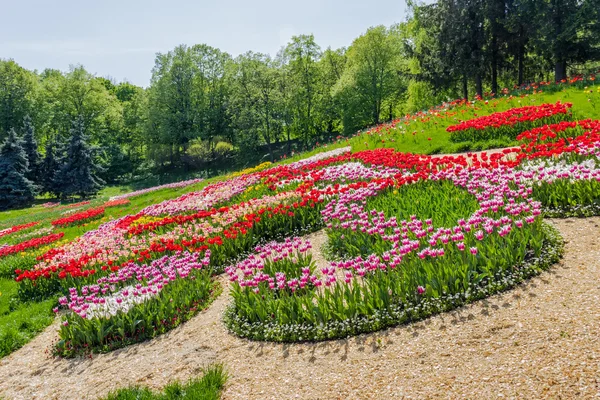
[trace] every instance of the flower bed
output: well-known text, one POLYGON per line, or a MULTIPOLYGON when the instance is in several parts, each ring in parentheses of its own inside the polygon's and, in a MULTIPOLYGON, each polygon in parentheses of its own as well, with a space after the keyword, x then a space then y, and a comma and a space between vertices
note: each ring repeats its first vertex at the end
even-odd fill
MULTIPOLYGON (((342 324, 348 320, 369 319, 383 311, 419 303, 422 298, 433 299, 469 292, 474 286, 510 272, 514 266, 522 262, 528 250, 536 257, 540 256, 543 240, 539 217, 539 202, 520 200, 520 193, 516 191, 505 196, 509 188, 507 182, 501 179, 502 171, 460 169, 456 171, 442 171, 429 177, 433 183, 419 183, 391 191, 398 184, 392 180, 370 184, 349 194, 342 194, 323 209, 323 217, 331 243, 341 260, 322 270, 319 278, 314 276, 305 262, 292 262, 280 267, 269 266, 270 273, 265 273, 265 265, 255 258, 237 264, 243 275, 252 279, 235 280, 232 291, 234 311, 229 312, 228 326, 239 335, 239 325, 254 327, 249 332, 255 332, 258 325, 303 327, 290 336, 251 337, 257 339, 280 340, 314 340, 338 336, 307 336, 306 328, 342 324), (434 209, 449 203, 464 216, 452 226, 435 226, 431 219, 422 220, 414 215, 401 220, 403 213, 415 210, 423 212, 427 218, 433 217, 434 209), (450 189, 455 185, 465 188, 480 203, 477 210, 469 212, 469 200, 450 189), (314 287, 325 286, 324 290, 306 290, 299 292, 286 289, 298 287, 301 269, 300 283, 309 281, 314 287), (289 280, 294 265, 296 274, 289 280)), ((381 329, 380 324, 374 324, 370 330, 381 329)), ((269 257, 262 252, 258 260, 269 257)), ((292 257, 302 261, 301 253, 292 257)), ((280 260, 276 258, 270 263, 277 265, 280 260)), ((230 266, 229 275, 236 277, 230 266)))
POLYGON ((118 207, 121 206, 128 205, 130 204, 130 200, 128 199, 118 199, 116 200, 112 200, 105 203, 101 206, 104 208, 118 207))
POLYGON ((538 106, 529 106, 514 108, 504 112, 499 112, 469 120, 461 122, 458 124, 449 126, 446 131, 450 133, 450 138, 452 142, 475 141, 481 141, 501 138, 502 137, 515 138, 522 132, 528 129, 545 125, 557 123, 571 118, 570 109, 573 104, 556 102, 556 104, 545 104, 538 106))
POLYGON ((233 304, 224 319, 232 332, 248 338, 285 341, 318 340, 371 331, 450 308, 510 286, 555 261, 557 242, 541 221, 542 213, 572 197, 577 206, 595 203, 600 168, 595 167, 600 139, 589 125, 581 124, 582 134, 557 144, 554 137, 530 147, 533 136, 522 137, 523 146, 497 153, 436 157, 399 153, 387 148, 350 154, 345 148, 294 163, 256 170, 142 209, 139 213, 108 222, 65 245, 42 252, 35 263, 16 271, 22 298, 62 294, 61 307, 66 308, 57 353, 71 356, 84 350, 105 351, 156 336, 186 320, 208 304, 217 291, 211 277, 225 270, 231 279, 233 304), (328 254, 334 260, 325 268, 315 268, 308 243, 295 237, 324 228, 329 238, 328 254))
MULTIPOLYGON (((509 270, 478 283, 472 282, 466 291, 434 297, 419 296, 416 300, 410 300, 404 303, 392 303, 389 307, 379 309, 373 314, 360 315, 331 320, 326 324, 302 323, 289 323, 285 324, 269 321, 269 317, 259 323, 252 323, 240 316, 235 305, 229 306, 225 312, 224 321, 231 332, 239 336, 254 340, 283 342, 316 341, 350 337, 420 320, 442 312, 446 312, 477 300, 485 298, 501 291, 509 289, 549 268, 559 260, 563 251, 563 243, 558 231, 549 225, 542 225, 541 229, 545 232, 539 258, 529 257, 509 270)), ((352 293, 348 291, 336 293, 341 297, 348 293, 347 297, 352 298, 352 293)), ((416 294, 421 295, 425 293, 423 287, 417 287, 416 294)), ((319 308, 314 308, 316 314, 319 308)))
POLYGON ((99 208, 94 208, 52 221, 51 223, 53 226, 66 227, 70 226, 81 225, 94 220, 102 218, 104 215, 105 210, 104 206, 99 208))
POLYGON ((88 201, 81 201, 83 202, 74 203, 60 206, 61 211, 62 210, 66 209, 70 209, 82 207, 90 204, 92 202, 88 201))
POLYGON ((210 273, 205 270, 210 261, 210 251, 200 261, 197 254, 178 253, 170 257, 166 256, 154 261, 150 265, 130 264, 115 273, 97 280, 95 284, 83 286, 80 291, 74 288, 70 290, 69 298, 64 297, 59 300, 60 304, 69 308, 73 313, 66 316, 61 326, 60 333, 61 341, 57 344, 56 353, 67 356, 77 354, 85 350, 107 351, 132 343, 151 338, 177 326, 186 321, 205 306, 217 294, 218 286, 210 280, 210 273), (141 283, 124 286, 133 279, 141 283))
POLYGON ((11 246, 7 246, 0 249, 0 258, 9 255, 18 253, 24 251, 28 249, 35 248, 60 240, 64 236, 64 232, 60 232, 41 237, 36 238, 17 244, 11 246))
POLYGON ((38 222, 32 222, 26 224, 18 225, 2 230, 0 230, 0 238, 7 235, 32 227, 38 224, 38 222))

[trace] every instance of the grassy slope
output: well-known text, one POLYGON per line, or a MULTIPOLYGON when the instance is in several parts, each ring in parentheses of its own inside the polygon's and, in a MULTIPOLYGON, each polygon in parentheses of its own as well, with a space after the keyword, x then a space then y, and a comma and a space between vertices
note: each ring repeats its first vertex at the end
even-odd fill
POLYGON ((390 147, 402 152, 421 153, 429 154, 434 153, 451 153, 517 145, 516 141, 504 140, 482 143, 454 143, 450 141, 446 128, 457 123, 461 120, 468 120, 476 117, 527 105, 538 105, 546 103, 567 102, 573 103, 572 111, 575 119, 600 119, 600 93, 596 87, 592 94, 573 88, 555 93, 544 93, 532 95, 522 98, 517 97, 510 100, 503 98, 489 101, 487 105, 482 102, 478 102, 475 107, 466 108, 462 107, 452 111, 458 111, 457 115, 447 119, 433 118, 426 122, 418 120, 394 130, 389 134, 377 134, 356 136, 348 140, 354 151, 386 147, 390 147))
POLYGON ((56 300, 51 299, 39 302, 24 304, 11 304, 16 296, 17 288, 17 283, 10 279, 0 279, 0 358, 21 347, 50 324, 54 318, 54 314, 51 309, 56 300))
MULTIPOLYGON (((475 107, 459 107, 455 109, 457 115, 451 118, 425 121, 418 119, 391 131, 389 134, 360 135, 285 159, 282 163, 289 163, 323 151, 350 145, 354 151, 384 147, 391 147, 399 151, 418 153, 450 153, 459 150, 465 151, 512 145, 510 141, 487 143, 456 144, 449 141, 446 127, 462 120, 470 119, 478 115, 483 115, 516 107, 533 104, 553 103, 559 100, 563 102, 572 102, 575 119, 600 118, 600 92, 594 89, 594 94, 585 93, 582 89, 571 88, 560 92, 549 94, 543 93, 520 98, 492 100, 486 105, 479 101, 475 107)), ((0 357, 21 346, 52 321, 51 308, 56 301, 51 299, 43 302, 9 306, 15 297, 17 283, 8 279, 0 279, 0 341, 12 344, 4 350, 0 350, 0 357)), ((65 232, 65 241, 71 240, 109 220, 129 214, 134 214, 149 205, 180 196, 185 193, 199 190, 208 184, 226 178, 219 176, 185 188, 175 189, 164 189, 132 198, 130 205, 107 209, 104 219, 91 222, 84 226, 59 229, 65 232)), ((61 216, 61 211, 36 206, 28 209, 14 210, 0 213, 0 229, 33 221, 42 221, 32 230, 50 226, 51 221, 61 216)), ((132 188, 122 186, 105 188, 89 207, 102 205, 110 196, 128 192, 132 188)), ((0 239, 0 244, 11 242, 10 235, 0 239)))

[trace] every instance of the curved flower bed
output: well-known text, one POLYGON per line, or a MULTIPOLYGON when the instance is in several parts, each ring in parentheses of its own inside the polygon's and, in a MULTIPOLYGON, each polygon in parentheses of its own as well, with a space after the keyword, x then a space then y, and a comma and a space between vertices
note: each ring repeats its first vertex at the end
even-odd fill
POLYGON ((573 104, 557 102, 556 104, 545 104, 538 106, 526 106, 492 114, 461 122, 458 124, 449 126, 446 131, 450 133, 450 139, 455 142, 470 141, 478 141, 496 139, 503 137, 515 138, 517 135, 525 130, 549 124, 557 123, 571 118, 570 109, 573 104))
MULTIPOLYGON (((498 274, 479 282, 470 282, 466 290, 434 297, 423 296, 426 290, 422 287, 416 287, 417 298, 403 303, 391 302, 388 307, 379 308, 372 314, 358 314, 338 319, 331 319, 326 324, 304 323, 280 323, 269 321, 269 316, 265 316, 264 321, 253 323, 241 316, 235 304, 227 308, 224 317, 225 323, 229 330, 236 335, 254 340, 262 340, 282 342, 316 341, 350 337, 363 333, 367 333, 423 319, 442 312, 446 312, 477 300, 485 298, 501 291, 509 289, 547 269, 560 260, 563 250, 563 242, 558 232, 549 225, 543 224, 541 228, 544 238, 538 258, 531 255, 502 274, 498 274)), ((351 297, 351 289, 342 292, 334 290, 334 295, 351 297)), ((351 283, 353 278, 345 278, 345 282, 351 283)), ((340 308, 345 307, 340 302, 340 308)))
MULTIPOLYGON (((342 326, 350 321, 367 320, 393 309, 399 310, 418 305, 424 299, 435 299, 469 292, 479 285, 487 286, 493 279, 503 278, 531 252, 534 257, 540 257, 544 236, 541 228, 539 202, 523 198, 526 188, 522 183, 517 190, 511 189, 502 175, 512 171, 503 169, 487 170, 456 169, 432 174, 429 178, 435 184, 425 184, 420 191, 410 185, 391 192, 390 188, 398 186, 393 180, 372 184, 333 200, 323 209, 323 217, 333 247, 342 259, 321 271, 321 277, 313 276, 305 262, 299 262, 295 269, 296 274, 289 280, 290 271, 295 270, 288 265, 279 269, 270 265, 268 274, 264 263, 249 259, 237 265, 247 279, 236 279, 235 269, 231 266, 228 271, 234 282, 232 291, 233 305, 225 320, 231 330, 238 334, 256 339, 285 341, 310 340, 339 337, 337 329, 323 331, 318 327, 342 326), (451 203, 454 209, 467 211, 453 226, 436 226, 431 219, 423 220, 416 215, 405 216, 407 210, 420 210, 415 205, 430 193, 435 201, 426 198, 423 217, 432 217, 433 209, 428 207, 451 203), (466 189, 479 203, 478 209, 468 214, 468 198, 452 193, 445 181, 466 189), (301 269, 300 283, 310 282, 314 289, 294 292, 301 269), (369 199, 379 201, 380 208, 374 208, 369 199), (405 202, 398 207, 397 199, 405 202), (322 285, 325 290, 315 290, 322 285)), ((358 332, 381 329, 381 324, 373 323, 369 329, 363 325, 358 332)), ((278 253, 271 263, 277 265, 280 257, 278 253)), ((269 256, 261 252, 258 260, 269 256)), ((300 252, 293 259, 302 259, 300 252)))
POLYGON ((65 356, 74 355, 86 350, 107 351, 129 344, 152 338, 169 330, 188 320, 211 301, 219 293, 220 287, 210 279, 210 272, 206 271, 210 258, 210 251, 200 260, 196 254, 178 252, 172 256, 165 256, 147 265, 131 263, 118 271, 100 279, 93 285, 85 285, 79 291, 73 287, 69 292, 69 297, 59 299, 60 304, 69 308, 73 312, 65 317, 60 329, 60 340, 55 348, 56 353, 65 356), (133 280, 139 283, 127 284, 133 280))

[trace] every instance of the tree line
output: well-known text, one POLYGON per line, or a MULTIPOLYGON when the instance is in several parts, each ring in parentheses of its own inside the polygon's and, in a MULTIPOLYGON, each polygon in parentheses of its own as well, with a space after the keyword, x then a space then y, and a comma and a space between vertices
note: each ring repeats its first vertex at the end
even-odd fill
MULTIPOLYGON (((321 48, 312 35, 296 35, 276 55, 248 52, 235 57, 209 45, 181 45, 166 53, 157 53, 150 84, 147 88, 92 75, 82 66, 73 66, 67 72, 49 69, 40 72, 26 70, 12 60, 0 60, 0 142, 11 137, 11 129, 16 130, 15 137, 25 135, 24 121, 28 118, 42 157, 53 151, 58 152, 52 175, 53 180, 75 132, 74 123, 79 123, 87 144, 97 182, 113 183, 130 180, 158 170, 168 171, 176 169, 200 170, 226 165, 242 166, 258 161, 273 160, 292 151, 308 148, 341 135, 350 135, 365 127, 449 100, 488 93, 536 81, 566 79, 567 75, 597 69, 600 58, 600 0, 439 0, 431 4, 409 3, 409 14, 404 22, 390 26, 373 26, 344 49, 321 48)), ((38 182, 39 191, 65 195, 69 192, 43 182, 38 182)))
POLYGON ((33 202, 37 194, 46 193, 62 199, 77 196, 83 198, 95 195, 102 187, 105 182, 97 176, 102 169, 95 160, 94 148, 88 144, 88 138, 85 132, 83 117, 79 117, 73 121, 69 141, 64 143, 59 143, 52 141, 47 141, 44 157, 40 154, 31 118, 26 114, 23 124, 23 134, 19 135, 14 128, 10 129, 6 138, 0 147, 0 210, 28 206, 33 202))

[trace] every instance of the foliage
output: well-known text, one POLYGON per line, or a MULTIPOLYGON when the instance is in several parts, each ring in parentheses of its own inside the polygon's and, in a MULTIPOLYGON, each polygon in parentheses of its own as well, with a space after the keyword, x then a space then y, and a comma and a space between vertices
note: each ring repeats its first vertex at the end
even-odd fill
POLYGON ((46 145, 44 158, 42 162, 40 180, 42 192, 59 196, 60 192, 56 175, 62 164, 62 157, 57 153, 62 149, 55 140, 49 140, 46 145))
POLYGON ((0 140, 4 141, 8 132, 12 129, 16 129, 21 126, 24 119, 27 115, 31 115, 35 108, 36 86, 37 77, 31 72, 21 67, 13 60, 0 60, 0 140))
POLYGON ((71 131, 71 137, 67 151, 65 161, 55 176, 56 185, 61 196, 68 197, 75 195, 82 197, 87 197, 95 194, 102 188, 103 181, 97 177, 98 167, 95 162, 93 152, 87 142, 87 137, 85 131, 83 118, 79 117, 73 124, 71 131))
POLYGON ((34 126, 29 115, 26 115, 24 119, 23 130, 24 130, 23 139, 23 149, 26 155, 28 163, 28 171, 25 176, 29 180, 39 185, 41 174, 40 155, 38 151, 38 145, 35 136, 34 126))
POLYGON ((34 200, 35 186, 26 176, 29 172, 27 155, 23 149, 21 139, 17 137, 15 130, 11 128, 6 139, 0 149, 0 210, 4 210, 20 206, 26 206, 31 204, 34 200))
POLYGON ((61 227, 84 224, 92 220, 101 218, 104 216, 105 208, 103 207, 93 209, 89 209, 85 211, 67 216, 53 221, 50 223, 54 226, 59 226, 61 227))

